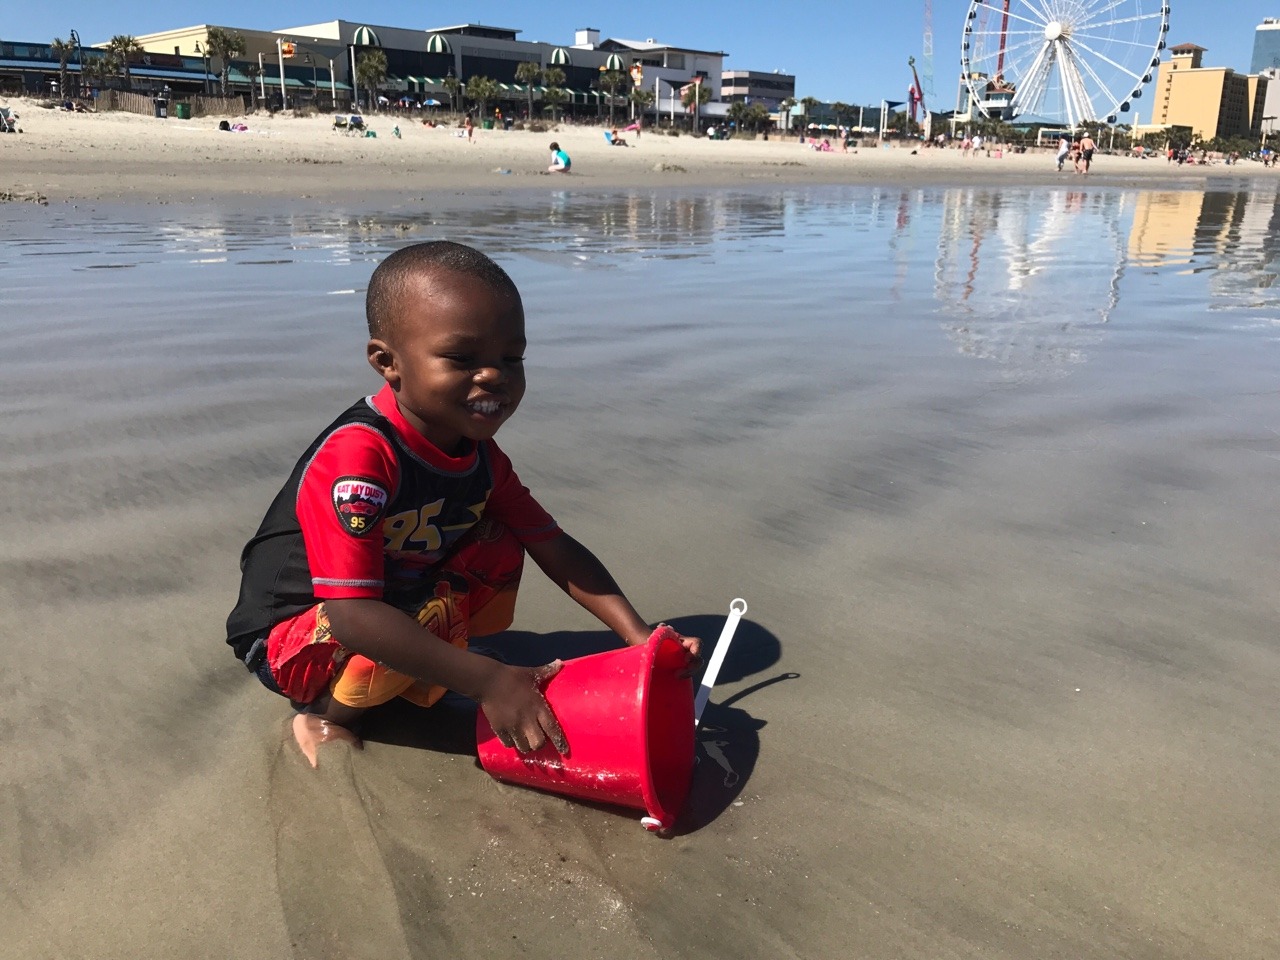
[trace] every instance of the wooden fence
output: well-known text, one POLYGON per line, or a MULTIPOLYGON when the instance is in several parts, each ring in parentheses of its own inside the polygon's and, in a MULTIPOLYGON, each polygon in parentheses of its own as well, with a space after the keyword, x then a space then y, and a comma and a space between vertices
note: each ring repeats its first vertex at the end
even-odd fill
MULTIPOLYGON (((246 112, 245 103, 240 96, 225 97, 198 95, 189 96, 171 95, 167 105, 168 117, 176 116, 175 106, 178 102, 190 104, 192 118, 219 116, 241 116, 246 112)), ((109 89, 100 91, 96 101, 96 109, 104 111, 121 111, 154 117, 155 109, 154 96, 109 89)))

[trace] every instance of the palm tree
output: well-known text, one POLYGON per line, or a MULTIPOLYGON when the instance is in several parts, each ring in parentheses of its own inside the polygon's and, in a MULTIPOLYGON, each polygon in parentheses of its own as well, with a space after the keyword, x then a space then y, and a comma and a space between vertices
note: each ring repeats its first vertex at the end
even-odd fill
POLYGON ((51 45, 51 51, 59 60, 59 89, 60 99, 68 98, 68 67, 71 56, 75 49, 74 44, 64 41, 60 38, 55 38, 51 45))
POLYGON ((377 106, 378 87, 386 77, 388 64, 385 52, 379 48, 372 48, 359 54, 357 60, 356 71, 358 82, 370 92, 370 110, 376 110, 377 106))
POLYGON ((543 71, 543 82, 547 89, 544 92, 544 99, 552 108, 552 123, 557 122, 557 106, 569 97, 563 86, 566 79, 565 72, 560 67, 550 66, 543 71))
POLYGON ((734 126, 737 131, 745 131, 749 108, 745 102, 738 101, 731 104, 727 112, 727 117, 734 126))
POLYGON ((809 96, 801 99, 799 103, 803 110, 802 121, 803 129, 807 132, 809 124, 809 117, 814 110, 820 105, 820 101, 813 97, 809 96))
POLYGON ((614 122, 615 97, 618 90, 625 84, 631 82, 628 74, 619 70, 606 70, 601 72, 597 80, 597 87, 607 94, 609 102, 609 117, 610 127, 614 122))
POLYGON ((108 53, 114 55, 113 60, 117 67, 123 71, 124 85, 126 90, 132 90, 131 74, 129 67, 129 61, 132 56, 143 52, 143 48, 136 38, 130 35, 114 35, 106 45, 108 53))
POLYGON ((641 87, 633 87, 629 95, 629 97, 640 117, 641 122, 643 122, 643 116, 647 109, 654 103, 655 95, 653 90, 641 87))
POLYGON ((699 108, 710 100, 710 91, 705 83, 691 82, 682 90, 681 103, 690 114, 691 131, 696 132, 699 108))
POLYGON ((209 57, 216 57, 221 61, 220 78, 221 96, 226 99, 230 62, 232 58, 244 56, 247 50, 246 42, 241 34, 216 27, 209 27, 206 39, 206 49, 209 57))
POLYGON ((840 101, 832 102, 832 110, 834 114, 837 126, 843 125, 844 118, 850 109, 848 104, 840 101))
POLYGON ((115 75, 116 69, 110 55, 92 54, 83 58, 81 64, 81 74, 82 84, 86 86, 104 86, 108 77, 115 75))
POLYGON ((256 112, 258 105, 258 97, 260 84, 258 79, 262 72, 262 69, 257 62, 250 60, 244 68, 244 72, 249 82, 251 97, 252 112, 256 112))
POLYGON ((460 80, 451 73, 442 80, 442 83, 450 97, 450 103, 451 111, 456 114, 457 110, 458 96, 462 85, 460 80))
POLYGON ((527 115, 529 120, 533 120, 533 88, 541 82, 543 71, 540 63, 533 61, 524 61, 517 66, 515 76, 517 82, 527 86, 527 100, 528 104, 527 115))
POLYGON ((482 75, 471 77, 467 83, 467 96, 478 105, 477 109, 479 118, 483 121, 487 115, 487 108, 488 102, 497 96, 499 90, 497 81, 482 75))
POLYGON ((783 123, 783 130, 790 131, 790 112, 797 104, 795 97, 787 97, 780 102, 779 107, 779 111, 781 116, 786 118, 783 123))

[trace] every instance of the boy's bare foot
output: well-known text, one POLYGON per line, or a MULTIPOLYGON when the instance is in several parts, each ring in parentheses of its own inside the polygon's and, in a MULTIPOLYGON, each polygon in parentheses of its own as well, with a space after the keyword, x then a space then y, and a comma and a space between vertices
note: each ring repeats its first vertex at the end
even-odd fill
POLYGON ((299 747, 313 768, 318 767, 317 750, 320 744, 339 740, 351 743, 354 748, 362 748, 362 741, 350 730, 336 723, 311 714, 295 714, 292 724, 292 730, 299 747))

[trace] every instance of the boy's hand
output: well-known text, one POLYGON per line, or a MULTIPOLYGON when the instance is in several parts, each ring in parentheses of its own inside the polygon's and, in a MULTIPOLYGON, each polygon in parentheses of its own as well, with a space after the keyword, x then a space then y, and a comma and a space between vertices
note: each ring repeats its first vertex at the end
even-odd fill
POLYGON ((700 653, 702 640, 696 637, 688 637, 681 635, 679 641, 689 657, 689 663, 678 675, 683 678, 693 676, 701 667, 703 663, 700 653))
POLYGON ((524 753, 538 750, 548 739, 560 754, 568 754, 568 744, 560 726, 541 692, 540 685, 555 676, 564 665, 559 659, 538 668, 513 667, 497 664, 493 677, 477 699, 501 744, 524 753))

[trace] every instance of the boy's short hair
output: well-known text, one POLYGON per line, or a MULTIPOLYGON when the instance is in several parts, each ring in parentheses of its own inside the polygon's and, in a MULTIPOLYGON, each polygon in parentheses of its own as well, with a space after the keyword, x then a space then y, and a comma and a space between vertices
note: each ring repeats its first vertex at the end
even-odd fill
POLYGON ((560 149, 558 142, 551 142, 549 149, 555 151, 560 149))
POLYGON ((406 285, 414 276, 445 271, 475 278, 483 283, 499 296, 508 297, 520 303, 521 299, 518 289, 508 274, 492 259, 475 248, 451 241, 432 241, 412 245, 396 251, 381 262, 372 275, 366 292, 366 316, 370 338, 385 339, 394 332, 399 303, 404 294, 406 285))

